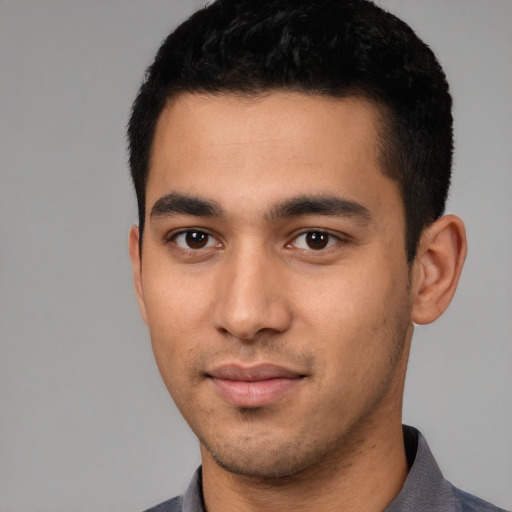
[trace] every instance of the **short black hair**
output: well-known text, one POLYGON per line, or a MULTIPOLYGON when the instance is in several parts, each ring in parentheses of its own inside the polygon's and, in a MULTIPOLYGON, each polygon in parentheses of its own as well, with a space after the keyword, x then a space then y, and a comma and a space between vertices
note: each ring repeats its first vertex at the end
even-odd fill
POLYGON ((217 0, 194 14, 166 38, 148 70, 133 106, 128 131, 131 173, 137 195, 141 244, 145 217, 145 192, 150 166, 152 144, 157 121, 168 100, 181 93, 229 93, 252 95, 274 90, 284 90, 336 97, 358 96, 369 99, 381 107, 381 155, 383 172, 397 183, 403 200, 406 228, 405 236, 407 260, 413 261, 422 230, 443 214, 451 177, 453 138, 452 102, 445 75, 434 54, 406 23, 367 0, 217 0))

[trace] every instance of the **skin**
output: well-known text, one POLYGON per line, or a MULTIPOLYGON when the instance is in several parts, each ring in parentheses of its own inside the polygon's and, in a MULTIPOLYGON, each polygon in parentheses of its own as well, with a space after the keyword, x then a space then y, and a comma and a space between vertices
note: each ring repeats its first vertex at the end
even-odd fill
POLYGON ((143 319, 149 327, 156 362, 170 394, 201 443, 204 499, 208 510, 383 510, 400 490, 408 472, 401 431, 401 407, 407 360, 414 323, 430 323, 446 309, 454 292, 465 255, 464 227, 457 217, 447 215, 429 227, 423 235, 415 262, 407 265, 403 207, 397 185, 383 174, 379 164, 378 108, 364 99, 338 99, 275 91, 257 97, 182 95, 172 100, 161 115, 156 130, 147 189, 146 225, 140 258, 138 229, 133 227, 129 236, 135 286, 143 319), (269 367, 287 373, 270 388, 259 382, 269 367), (256 371, 258 382, 248 384, 225 373, 256 371))

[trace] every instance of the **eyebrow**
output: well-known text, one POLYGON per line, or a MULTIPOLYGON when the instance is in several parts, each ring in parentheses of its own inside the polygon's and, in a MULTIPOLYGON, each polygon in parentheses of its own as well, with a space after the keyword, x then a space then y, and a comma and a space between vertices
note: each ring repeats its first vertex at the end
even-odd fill
MULTIPOLYGON (((370 211, 364 206, 357 202, 331 195, 316 195, 314 196, 298 196, 273 205, 266 216, 270 222, 285 218, 313 215, 353 218, 364 223, 369 223, 371 219, 370 211)), ((150 218, 163 217, 179 215, 188 215, 200 217, 221 217, 225 215, 224 210, 216 201, 195 196, 173 192, 166 195, 157 200, 151 209, 150 218)))
POLYGON ((214 201, 188 195, 177 193, 170 193, 157 200, 151 209, 150 218, 171 216, 178 215, 188 215, 202 217, 220 217, 224 214, 222 209, 219 204, 214 201))
POLYGON ((364 206, 357 202, 335 196, 330 196, 321 195, 317 196, 301 196, 290 199, 271 208, 269 217, 271 221, 283 218, 312 215, 328 216, 339 217, 337 216, 353 218, 364 223, 369 223, 372 219, 370 211, 364 206))

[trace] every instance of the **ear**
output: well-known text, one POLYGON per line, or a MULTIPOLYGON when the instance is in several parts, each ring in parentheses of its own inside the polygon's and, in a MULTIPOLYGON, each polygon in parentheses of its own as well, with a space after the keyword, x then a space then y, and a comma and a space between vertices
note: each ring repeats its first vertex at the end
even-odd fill
POLYGON ((139 239, 140 235, 138 226, 134 225, 130 230, 129 237, 129 252, 132 265, 133 276, 135 292, 137 297, 141 315, 145 323, 147 324, 147 315, 144 298, 142 279, 142 265, 141 256, 139 248, 139 239))
POLYGON ((428 324, 437 319, 447 308, 454 296, 467 252, 467 244, 464 225, 461 219, 453 215, 447 215, 442 217, 429 226, 422 235, 415 260, 413 264, 413 298, 412 321, 418 324, 428 324))

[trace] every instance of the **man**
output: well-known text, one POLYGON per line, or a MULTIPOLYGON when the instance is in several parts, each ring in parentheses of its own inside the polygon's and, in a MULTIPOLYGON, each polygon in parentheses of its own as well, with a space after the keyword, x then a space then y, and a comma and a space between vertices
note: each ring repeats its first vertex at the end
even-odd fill
POLYGON ((365 0, 218 0, 183 23, 162 45, 135 102, 129 126, 130 164, 139 206, 139 225, 129 232, 136 291, 143 319, 148 325, 158 367, 172 397, 199 440, 203 464, 184 495, 154 507, 153 511, 344 510, 364 511, 433 510, 500 510, 453 487, 443 478, 421 433, 401 424, 402 394, 414 323, 425 324, 436 320, 447 308, 455 291, 466 253, 464 226, 458 217, 443 214, 450 179, 452 147, 451 100, 443 71, 427 46, 401 21, 365 0))

